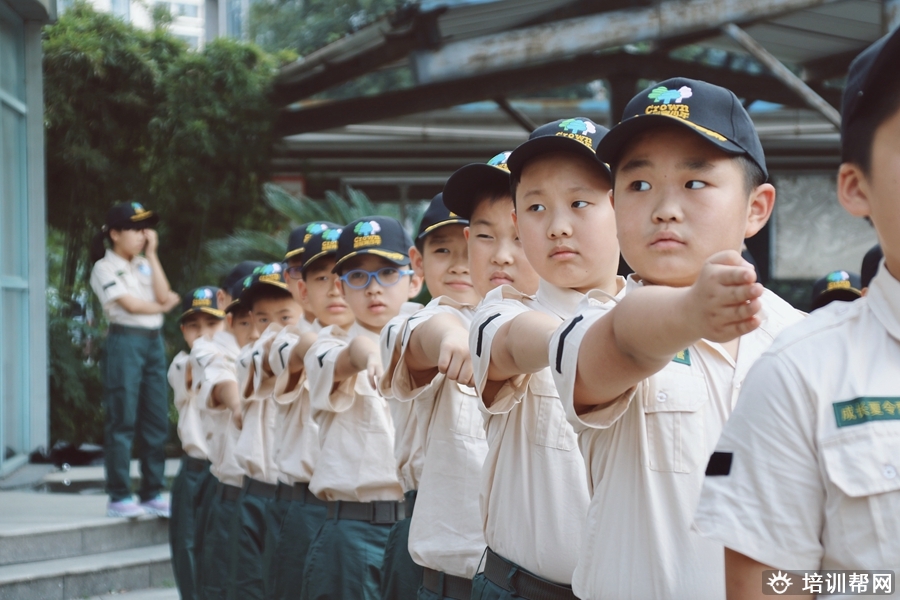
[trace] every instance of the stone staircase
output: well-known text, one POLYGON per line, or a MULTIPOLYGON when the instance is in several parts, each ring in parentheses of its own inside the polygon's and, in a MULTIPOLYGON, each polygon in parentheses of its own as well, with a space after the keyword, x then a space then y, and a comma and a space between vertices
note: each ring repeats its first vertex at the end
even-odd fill
POLYGON ((2 492, 0 496, 0 597, 4 600, 63 600, 94 597, 125 590, 143 590, 149 588, 172 588, 174 584, 168 540, 168 520, 145 516, 134 520, 105 518, 105 497, 25 492, 2 492))

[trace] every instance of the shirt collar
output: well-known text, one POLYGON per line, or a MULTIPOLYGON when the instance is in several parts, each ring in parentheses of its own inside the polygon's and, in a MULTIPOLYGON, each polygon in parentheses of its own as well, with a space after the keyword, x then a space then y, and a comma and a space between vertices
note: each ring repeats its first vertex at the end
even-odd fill
POLYGON ((568 319, 576 314, 578 305, 584 297, 584 294, 569 288, 560 288, 541 279, 539 285, 535 298, 542 305, 558 316, 563 319, 568 319))
POLYGON ((137 256, 131 261, 126 260, 125 258, 121 256, 116 253, 111 249, 107 249, 105 254, 105 258, 111 262, 112 262, 115 267, 120 268, 130 268, 137 256))
POLYGON ((876 275, 871 282, 866 299, 879 322, 886 328, 892 337, 900 340, 900 282, 886 269, 883 258, 876 275))

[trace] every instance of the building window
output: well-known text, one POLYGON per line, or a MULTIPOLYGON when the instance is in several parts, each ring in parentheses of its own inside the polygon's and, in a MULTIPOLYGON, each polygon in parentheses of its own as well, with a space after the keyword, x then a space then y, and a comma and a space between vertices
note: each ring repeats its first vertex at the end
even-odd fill
POLYGON ((0 341, 0 464, 12 454, 21 454, 29 450, 29 409, 29 289, 27 155, 25 76, 25 34, 23 21, 0 1, 0 341))

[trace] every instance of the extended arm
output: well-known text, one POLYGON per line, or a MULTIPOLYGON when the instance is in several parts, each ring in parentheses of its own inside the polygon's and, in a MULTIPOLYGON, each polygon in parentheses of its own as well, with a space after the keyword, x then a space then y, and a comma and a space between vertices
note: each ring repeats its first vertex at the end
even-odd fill
POLYGON ((370 383, 375 387, 375 378, 380 378, 383 373, 383 368, 377 342, 362 336, 357 336, 345 348, 340 351, 335 361, 333 380, 336 385, 363 371, 367 373, 370 383))
POLYGON ((456 315, 445 313, 433 316, 414 329, 408 342, 405 356, 406 364, 417 386, 424 385, 433 379, 438 372, 446 374, 448 378, 466 385, 473 385, 473 374, 468 342, 468 329, 456 315))
POLYGON ((232 417, 236 426, 240 429, 242 428, 242 410, 238 385, 236 381, 223 381, 215 386, 212 391, 212 398, 216 405, 224 406, 232 411, 232 417))

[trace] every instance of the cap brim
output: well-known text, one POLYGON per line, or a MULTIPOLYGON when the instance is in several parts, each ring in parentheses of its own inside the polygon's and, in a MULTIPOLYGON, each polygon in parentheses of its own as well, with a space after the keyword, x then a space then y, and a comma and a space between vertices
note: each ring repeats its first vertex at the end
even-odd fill
POLYGON ((468 220, 464 218, 458 218, 454 217, 431 225, 417 235, 416 240, 421 240, 429 234, 442 227, 450 225, 468 225, 468 220))
POLYGON ((188 316, 199 313, 203 313, 211 315, 221 319, 225 317, 225 311, 219 309, 215 309, 207 307, 202 307, 198 308, 192 308, 188 310, 183 312, 180 318, 181 321, 188 316))
POLYGON ((235 298, 237 299, 232 300, 232 302, 227 305, 224 311, 227 315, 228 314, 232 312, 237 309, 240 304, 240 298, 235 298))
POLYGON ((284 260, 287 260, 291 258, 304 253, 305 249, 306 248, 303 247, 295 249, 288 251, 285 255, 284 260))
POLYGON ((833 301, 841 301, 848 302, 853 301, 862 297, 861 291, 854 288, 840 288, 822 292, 813 300, 811 310, 815 310, 824 306, 833 301))
POLYGON ((301 272, 306 273, 313 263, 318 260, 322 258, 327 256, 336 254, 336 250, 326 250, 318 253, 312 256, 305 260, 301 266, 301 272))
POLYGON ((900 54, 900 29, 893 31, 873 63, 868 72, 862 87, 865 94, 871 95, 873 88, 878 87, 877 81, 885 76, 894 77, 894 72, 896 68, 896 61, 900 54), (888 69, 891 73, 885 73, 888 69))
POLYGON ((362 249, 351 252, 337 260, 335 266, 332 270, 333 273, 337 273, 341 265, 348 260, 356 256, 366 254, 372 254, 386 259, 400 266, 406 266, 410 264, 410 258, 406 255, 377 248, 372 248, 368 249, 362 249))
POLYGON ((445 184, 443 191, 443 203, 452 212, 468 220, 471 219, 480 194, 489 189, 503 187, 508 190, 510 173, 502 169, 482 163, 474 163, 462 167, 452 174, 445 184))
POLYGON ((133 215, 129 218, 129 222, 135 224, 139 224, 151 226, 158 224, 159 220, 159 216, 152 211, 147 211, 138 215, 133 215))
POLYGON ((727 153, 733 155, 748 154, 746 150, 728 139, 722 134, 677 117, 659 114, 640 114, 624 120, 613 128, 601 139, 597 150, 599 158, 611 165, 617 163, 626 145, 633 140, 635 136, 659 126, 661 124, 676 124, 697 135, 727 153))
MULTIPOLYGON (((508 158, 507 164, 512 174, 519 175, 527 162, 539 155, 555 151, 563 151, 579 153, 588 158, 597 162, 600 167, 609 175, 609 168, 595 152, 580 142, 565 136, 555 136, 549 135, 528 140, 516 148, 508 158)), ((606 134, 603 139, 610 134, 606 134)))

